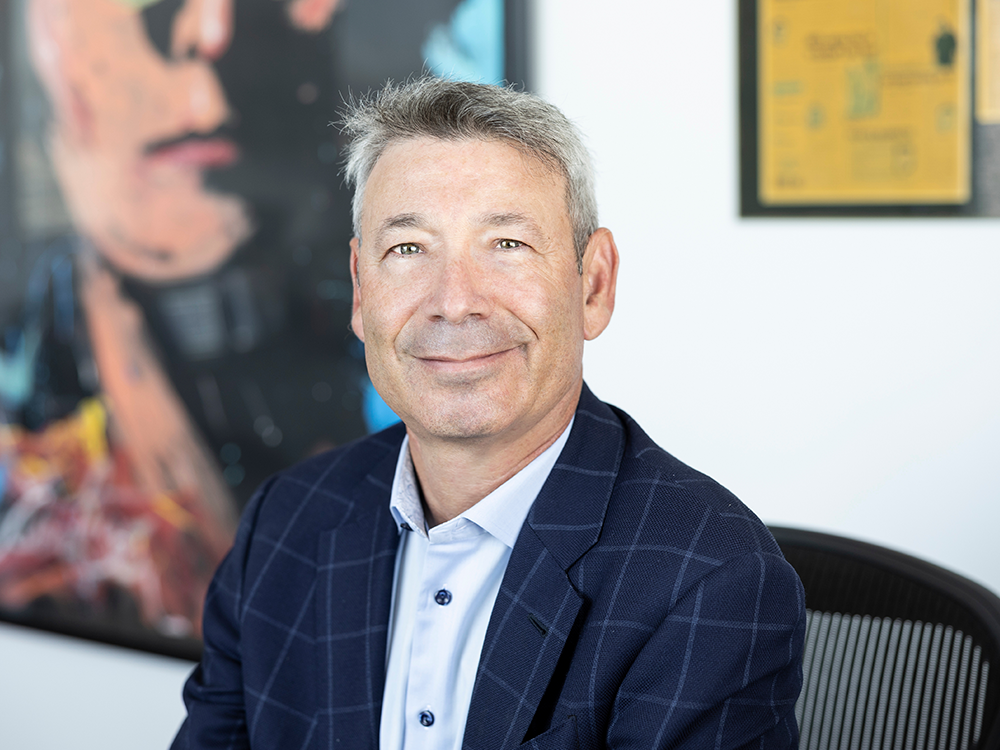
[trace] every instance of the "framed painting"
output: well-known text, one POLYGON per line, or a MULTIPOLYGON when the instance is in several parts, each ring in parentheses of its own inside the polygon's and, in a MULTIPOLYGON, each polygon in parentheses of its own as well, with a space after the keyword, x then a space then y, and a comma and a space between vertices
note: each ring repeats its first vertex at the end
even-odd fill
POLYGON ((265 477, 297 460, 348 441, 395 420, 367 381, 362 346, 348 330, 352 292, 349 274, 350 198, 340 175, 341 136, 332 123, 344 98, 419 73, 524 86, 527 71, 525 0, 0 0, 0 620, 185 658, 198 658, 202 602, 213 570, 230 545, 241 510, 265 477))

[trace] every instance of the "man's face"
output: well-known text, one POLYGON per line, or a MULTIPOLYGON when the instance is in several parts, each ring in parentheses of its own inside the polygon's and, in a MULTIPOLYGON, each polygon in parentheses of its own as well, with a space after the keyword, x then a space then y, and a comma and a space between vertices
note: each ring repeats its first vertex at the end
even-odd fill
MULTIPOLYGON (((593 310, 594 254, 588 249, 582 276, 577 269, 563 177, 540 162, 499 141, 412 139, 391 144, 379 159, 367 183, 361 219, 362 241, 353 241, 352 270, 356 275, 353 329, 365 343, 369 372, 377 390, 417 438, 520 438, 537 429, 552 431, 565 425, 575 406, 581 384, 583 342, 602 331, 611 309, 593 310)), ((613 306, 613 270, 604 269, 604 286, 610 283, 613 306)))
MULTIPOLYGON (((119 270, 147 280, 162 281, 197 275, 217 267, 253 231, 247 201, 235 194, 220 192, 206 185, 206 173, 236 165, 242 158, 239 147, 223 128, 234 116, 213 64, 228 51, 234 32, 234 0, 165 0, 177 9, 169 23, 168 49, 157 49, 151 41, 138 6, 156 6, 157 2, 114 0, 29 0, 28 20, 31 58, 51 101, 54 115, 50 135, 53 162, 63 193, 78 228, 119 270)), ((297 0, 285 6, 288 24, 308 30, 322 28, 332 13, 338 0, 297 0)))

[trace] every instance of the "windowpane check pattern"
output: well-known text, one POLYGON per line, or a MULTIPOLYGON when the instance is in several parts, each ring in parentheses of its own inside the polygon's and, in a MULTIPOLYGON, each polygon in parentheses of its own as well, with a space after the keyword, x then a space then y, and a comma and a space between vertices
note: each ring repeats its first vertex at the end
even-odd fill
MULTIPOLYGON (((765 526, 731 493, 658 447, 627 414, 601 402, 585 387, 566 443, 518 533, 490 615, 476 674, 462 744, 464 750, 653 748, 677 750, 788 750, 798 743, 794 706, 799 693, 806 614, 803 587, 765 526)), ((387 636, 400 527, 390 511, 389 498, 404 429, 396 427, 304 462, 270 480, 247 507, 233 549, 220 568, 206 601, 204 659, 184 688, 189 713, 174 748, 279 748, 291 750, 370 750, 378 745, 385 682, 387 636)), ((421 707, 434 715, 429 732, 442 721, 437 707, 421 707)))

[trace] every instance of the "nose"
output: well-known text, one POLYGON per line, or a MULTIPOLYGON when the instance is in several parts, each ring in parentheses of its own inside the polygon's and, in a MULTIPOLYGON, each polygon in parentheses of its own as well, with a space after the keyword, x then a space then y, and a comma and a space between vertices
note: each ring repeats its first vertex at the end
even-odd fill
POLYGON ((228 48, 232 39, 234 20, 233 0, 187 0, 174 20, 171 47, 173 58, 178 59, 194 56, 211 61, 217 60, 228 48))
POLYGON ((210 132, 226 121, 230 115, 229 105, 214 68, 209 64, 223 55, 232 41, 234 18, 233 0, 186 0, 172 22, 171 53, 177 63, 174 68, 183 79, 171 88, 178 98, 176 112, 184 117, 183 128, 193 132, 210 132))
POLYGON ((185 82, 177 87, 177 95, 180 99, 178 111, 184 114, 183 126, 187 130, 198 133, 207 133, 213 131, 226 121, 231 114, 225 94, 213 69, 202 61, 187 61, 180 72, 185 82))
POLYGON ((485 317, 489 314, 490 306, 489 298, 486 292, 487 282, 482 270, 466 254, 441 261, 434 280, 433 292, 428 299, 428 314, 433 318, 459 324, 473 317, 485 317))

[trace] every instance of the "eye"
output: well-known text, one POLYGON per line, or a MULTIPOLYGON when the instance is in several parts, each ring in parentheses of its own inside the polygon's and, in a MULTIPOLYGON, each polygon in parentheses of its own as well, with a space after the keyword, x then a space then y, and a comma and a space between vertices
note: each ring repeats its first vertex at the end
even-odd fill
POLYGON ((517 249, 523 246, 523 243, 519 241, 510 239, 502 239, 497 242, 497 246, 501 249, 506 250, 510 250, 517 249))
POLYGON ((393 247, 390 251, 403 256, 412 255, 421 252, 419 245, 412 243, 403 243, 393 247))

